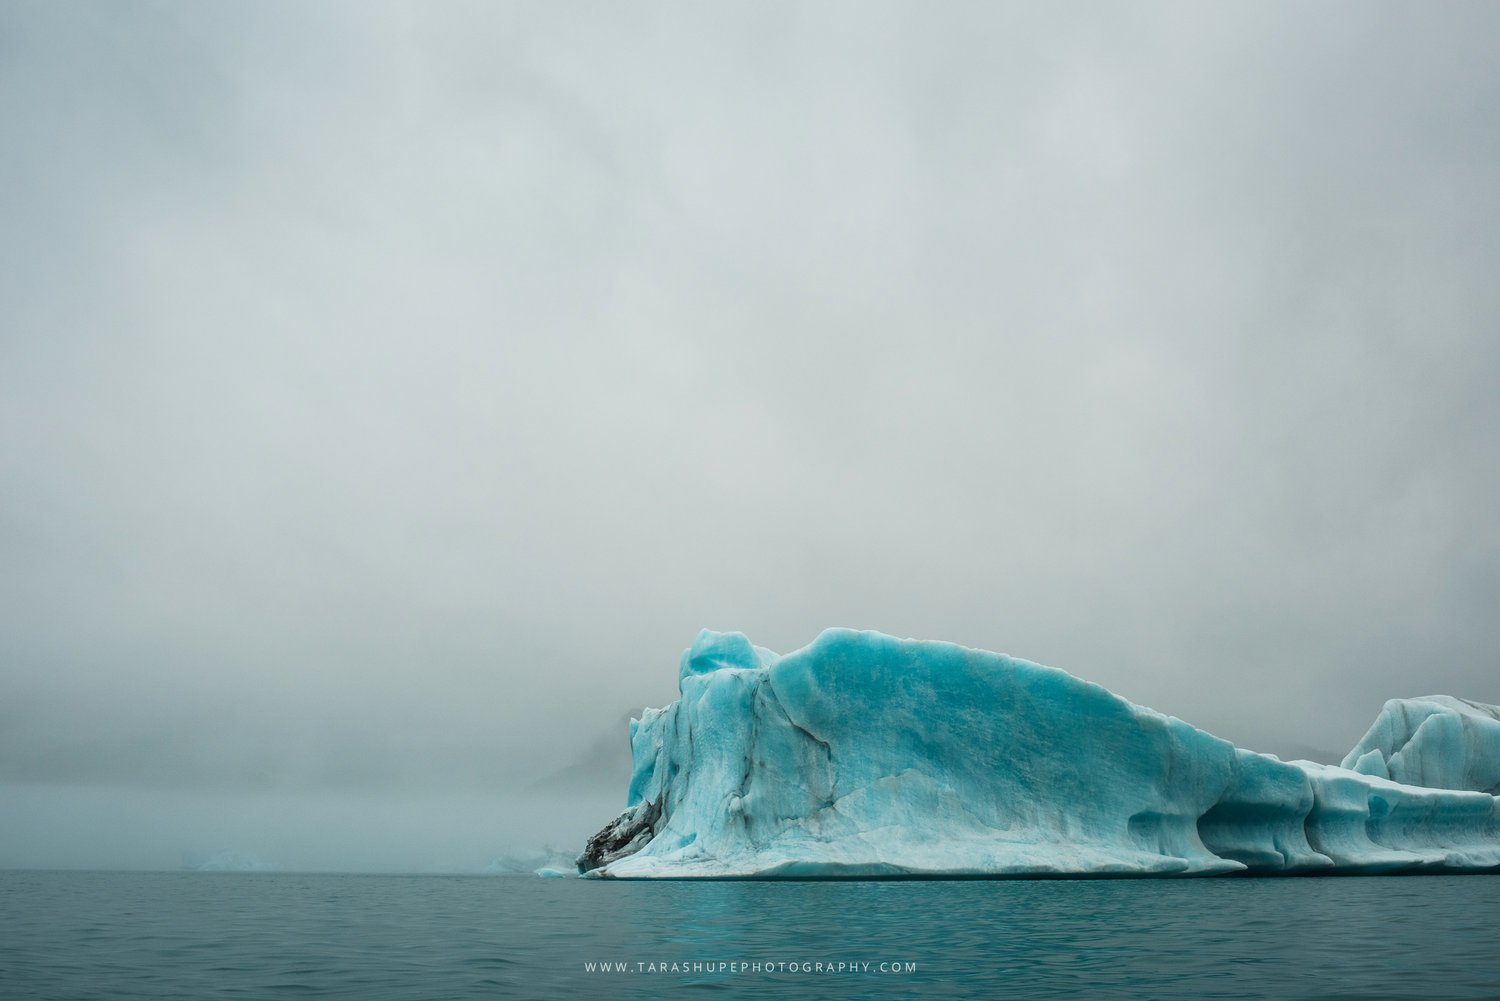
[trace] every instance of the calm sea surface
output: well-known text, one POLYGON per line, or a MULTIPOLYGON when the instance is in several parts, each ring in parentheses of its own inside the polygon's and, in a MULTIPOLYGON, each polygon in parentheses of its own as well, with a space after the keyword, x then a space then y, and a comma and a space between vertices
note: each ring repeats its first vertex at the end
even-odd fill
POLYGON ((7 999, 326 997, 360 999, 759 997, 1168 998, 1384 999, 1500 998, 1500 877, 904 882, 611 882, 513 877, 58 872, 0 872, 0 997, 7 999))

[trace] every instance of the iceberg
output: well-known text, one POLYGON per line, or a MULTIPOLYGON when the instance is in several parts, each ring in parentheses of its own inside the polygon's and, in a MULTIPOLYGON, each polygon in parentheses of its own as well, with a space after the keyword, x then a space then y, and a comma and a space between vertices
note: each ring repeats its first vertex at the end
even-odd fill
MULTIPOLYGON (((576 865, 591 878, 768 878, 1130 876, 1492 870, 1500 868, 1500 800, 1485 790, 1426 787, 1398 780, 1409 773, 1371 774, 1373 757, 1363 770, 1279 759, 1244 749, 1052 667, 941 642, 902 640, 874 632, 832 628, 798 651, 781 657, 736 633, 702 632, 679 661, 679 700, 629 723, 633 768, 624 811, 589 840, 576 865)), ((1456 746, 1451 737, 1423 744, 1423 755, 1448 760, 1456 746)))
POLYGON ((1341 767, 1410 785, 1500 794, 1500 707, 1439 695, 1387 702, 1367 733, 1343 760, 1341 767))
POLYGON ((512 852, 492 858, 483 871, 486 875, 539 874, 541 869, 573 871, 573 852, 566 852, 549 845, 540 849, 528 851, 512 852))
POLYGON ((244 854, 226 849, 210 856, 188 854, 185 858, 184 869, 206 872, 274 872, 280 870, 280 866, 263 860, 253 855, 244 854))

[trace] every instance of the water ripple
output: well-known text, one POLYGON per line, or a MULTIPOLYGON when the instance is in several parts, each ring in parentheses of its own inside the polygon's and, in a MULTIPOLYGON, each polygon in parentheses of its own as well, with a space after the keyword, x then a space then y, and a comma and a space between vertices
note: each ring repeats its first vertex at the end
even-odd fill
POLYGON ((1500 922, 1500 879, 1493 876, 1161 881, 1111 880, 914 882, 707 882, 627 883, 499 877, 371 877, 247 874, 0 872, 0 996, 9 999, 232 999, 298 995, 383 1001, 414 998, 657 998, 677 992, 764 998, 1125 998, 1332 1001, 1500 998, 1500 963, 1493 945, 1500 922), (880 962, 895 963, 899 972, 879 972, 880 962))

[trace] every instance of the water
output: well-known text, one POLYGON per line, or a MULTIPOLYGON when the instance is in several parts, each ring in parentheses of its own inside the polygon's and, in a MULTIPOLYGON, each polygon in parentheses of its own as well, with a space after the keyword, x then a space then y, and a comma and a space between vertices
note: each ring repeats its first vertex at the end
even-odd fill
POLYGON ((651 998, 699 995, 715 999, 822 997, 1428 999, 1500 997, 1500 879, 1494 876, 1361 878, 891 882, 687 882, 623 883, 514 877, 44 872, 0 872, 0 997, 7 999, 181 999, 307 997, 352 999, 651 998), (626 963, 626 972, 589 972, 585 963, 626 963), (712 964, 712 970, 671 972, 673 962, 712 964), (775 964, 833 963, 833 973, 775 964), (761 969, 719 969, 720 963, 762 963, 761 969), (637 964, 667 964, 664 973, 637 964))

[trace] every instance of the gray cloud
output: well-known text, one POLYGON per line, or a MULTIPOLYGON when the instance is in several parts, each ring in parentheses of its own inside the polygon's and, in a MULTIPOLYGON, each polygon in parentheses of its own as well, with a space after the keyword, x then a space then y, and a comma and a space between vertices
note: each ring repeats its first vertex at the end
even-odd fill
POLYGON ((787 651, 835 623, 949 640, 1052 663, 1256 749, 1341 751, 1389 697, 1440 691, 1497 702, 1497 403, 1500 217, 1496 8, 1490 5, 714 5, 12 5, 0 14, 0 451, 0 780, 218 790, 456 788, 499 799, 588 746, 628 707, 672 698, 676 654, 703 624, 787 651))

